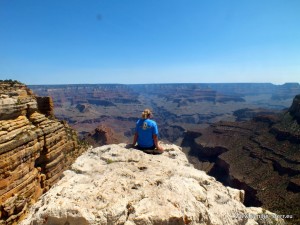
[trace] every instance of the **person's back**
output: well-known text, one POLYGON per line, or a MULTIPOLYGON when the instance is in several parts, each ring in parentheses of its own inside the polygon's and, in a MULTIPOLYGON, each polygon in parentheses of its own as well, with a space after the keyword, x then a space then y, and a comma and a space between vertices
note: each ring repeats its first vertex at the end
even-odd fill
POLYGON ((155 121, 150 119, 150 118, 152 114, 150 110, 149 109, 145 109, 142 114, 142 118, 137 121, 136 126, 133 144, 134 147, 137 142, 137 148, 141 150, 154 150, 156 147, 160 154, 161 153, 163 152, 163 148, 158 144, 158 129, 157 125, 155 121))
POLYGON ((153 135, 158 135, 158 130, 156 122, 150 119, 140 119, 137 121, 136 128, 136 132, 138 133, 138 137, 137 142, 139 147, 146 148, 155 148, 155 144, 153 139, 153 135))

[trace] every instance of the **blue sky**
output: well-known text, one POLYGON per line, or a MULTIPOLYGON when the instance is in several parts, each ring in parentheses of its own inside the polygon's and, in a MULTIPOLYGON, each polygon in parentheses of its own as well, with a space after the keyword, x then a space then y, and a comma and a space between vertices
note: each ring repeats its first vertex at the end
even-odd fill
POLYGON ((27 84, 107 83, 175 83, 240 82, 271 82, 277 84, 288 82, 300 82, 300 1, 295 0, 180 0, 52 0, 0 0, 0 79, 16 79, 27 84))

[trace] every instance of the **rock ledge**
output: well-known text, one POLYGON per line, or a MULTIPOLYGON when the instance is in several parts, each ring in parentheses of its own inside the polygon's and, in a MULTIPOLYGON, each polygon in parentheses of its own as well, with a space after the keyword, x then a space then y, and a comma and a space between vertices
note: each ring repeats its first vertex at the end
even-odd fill
POLYGON ((179 147, 174 145, 164 145, 168 150, 161 155, 151 155, 131 148, 127 149, 123 143, 118 145, 107 145, 89 150, 78 158, 69 170, 64 172, 64 177, 51 189, 32 207, 28 216, 20 225, 37 224, 63 224, 78 224, 82 225, 93 224, 123 224, 130 225, 139 224, 143 225, 152 224, 209 224, 213 225, 226 224, 283 224, 285 223, 274 214, 261 208, 248 208, 243 205, 244 191, 225 187, 219 182, 202 171, 197 170, 188 162, 186 157, 179 147))

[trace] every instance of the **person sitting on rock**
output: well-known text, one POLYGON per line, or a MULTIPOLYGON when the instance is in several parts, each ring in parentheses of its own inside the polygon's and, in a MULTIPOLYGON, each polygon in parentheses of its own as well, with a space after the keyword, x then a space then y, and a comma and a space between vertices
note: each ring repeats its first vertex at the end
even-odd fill
POLYGON ((142 113, 142 118, 137 121, 135 130, 135 134, 133 140, 133 146, 137 145, 136 147, 141 150, 148 152, 155 153, 163 153, 164 150, 162 146, 158 143, 158 129, 157 125, 155 121, 150 119, 152 115, 151 111, 149 109, 145 109, 142 113))

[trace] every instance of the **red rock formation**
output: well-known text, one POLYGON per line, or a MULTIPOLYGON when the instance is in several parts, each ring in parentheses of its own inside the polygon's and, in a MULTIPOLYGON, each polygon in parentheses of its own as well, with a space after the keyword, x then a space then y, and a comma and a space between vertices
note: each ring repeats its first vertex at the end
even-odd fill
POLYGON ((41 194, 48 190, 61 176, 63 171, 84 151, 84 148, 78 144, 77 136, 75 132, 66 125, 52 118, 46 116, 53 116, 53 108, 51 98, 36 98, 32 93, 25 85, 5 83, 1 82, 0 85, 0 224, 12 224, 19 220, 26 211, 29 205, 36 201, 41 194))
POLYGON ((100 125, 100 126, 96 128, 93 132, 87 135, 84 139, 86 141, 90 144, 94 146, 94 147, 99 146, 110 144, 116 144, 120 142, 116 136, 115 132, 110 128, 104 125, 100 125))

